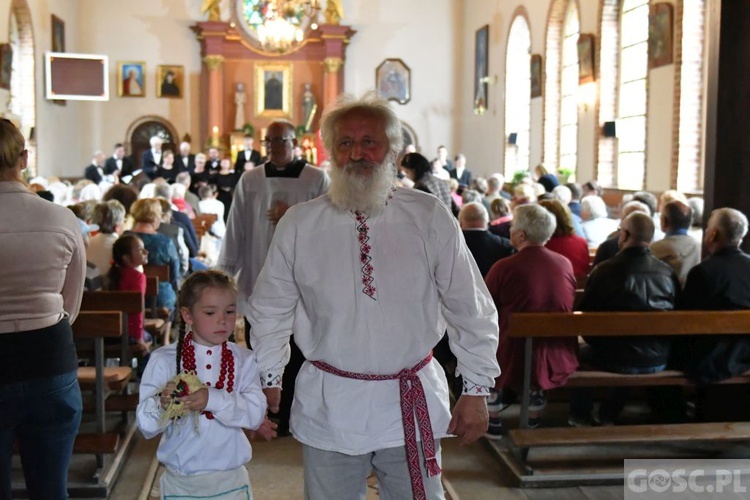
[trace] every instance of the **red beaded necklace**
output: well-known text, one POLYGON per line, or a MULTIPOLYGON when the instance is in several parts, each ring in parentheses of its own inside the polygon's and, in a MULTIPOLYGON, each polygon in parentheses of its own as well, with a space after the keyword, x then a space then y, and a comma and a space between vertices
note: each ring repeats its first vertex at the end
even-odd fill
MULTIPOLYGON (((233 391, 234 379, 234 357, 225 340, 221 345, 222 350, 221 357, 221 366, 219 379, 214 386, 217 389, 223 389, 226 381, 226 391, 230 393, 233 391)), ((184 371, 192 371, 197 373, 196 367, 195 350, 193 340, 192 332, 188 332, 184 339, 181 356, 184 371)), ((201 412, 209 419, 214 419, 213 413, 206 411, 201 412)), ((209 381, 206 385, 211 385, 209 381)))

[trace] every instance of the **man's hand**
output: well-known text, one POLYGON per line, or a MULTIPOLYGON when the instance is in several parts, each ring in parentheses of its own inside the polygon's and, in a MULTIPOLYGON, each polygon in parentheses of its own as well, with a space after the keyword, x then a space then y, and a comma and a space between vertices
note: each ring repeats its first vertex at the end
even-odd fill
POLYGON ((280 402, 281 396, 281 388, 275 387, 277 388, 272 388, 262 389, 267 399, 268 411, 272 413, 278 413, 279 409, 280 402))
POLYGON ((277 436, 276 430, 278 425, 267 418, 265 418, 259 428, 255 430, 250 432, 250 439, 254 440, 258 436, 259 436, 268 442, 277 436))
POLYGON ((277 225, 279 221, 289 208, 289 205, 282 201, 277 201, 274 206, 267 211, 267 216, 269 220, 272 224, 277 225))
POLYGON ((447 431, 458 436, 462 445, 469 444, 475 441, 487 431, 489 422, 489 418, 485 396, 474 396, 462 395, 459 399, 454 408, 452 417, 447 431))

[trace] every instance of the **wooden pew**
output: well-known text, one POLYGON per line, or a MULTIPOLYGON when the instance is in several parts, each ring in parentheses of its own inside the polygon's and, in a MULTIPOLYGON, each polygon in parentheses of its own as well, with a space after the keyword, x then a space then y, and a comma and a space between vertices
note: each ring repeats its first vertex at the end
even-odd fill
POLYGON ((78 434, 74 446, 74 453, 94 453, 97 457, 97 467, 103 467, 103 454, 111 454, 116 452, 120 436, 116 433, 107 433, 105 417, 105 381, 109 384, 127 382, 132 374, 132 369, 128 367, 104 367, 104 338, 118 338, 123 335, 124 315, 119 311, 111 311, 93 312, 81 311, 72 326, 74 338, 79 339, 93 339, 95 346, 95 368, 85 367, 78 369, 79 382, 83 385, 93 380, 96 414, 96 432, 78 434))
MULTIPOLYGON (((529 449, 536 447, 557 447, 589 444, 606 445, 626 445, 636 443, 710 441, 737 441, 750 440, 750 423, 703 423, 617 426, 613 427, 529 429, 528 425, 533 339, 540 338, 590 336, 676 336, 710 334, 723 335, 750 335, 750 310, 740 311, 675 311, 653 312, 584 312, 562 313, 513 313, 510 318, 508 336, 525 340, 523 381, 520 428, 509 431, 511 442, 521 463, 526 464, 529 449)), ((583 368, 571 375, 565 387, 664 386, 688 386, 694 383, 682 372, 673 370, 641 375, 625 375, 583 368)), ((750 372, 721 382, 725 384, 750 384, 750 372)))
POLYGON ((149 302, 149 306, 146 311, 147 322, 146 328, 153 336, 156 331, 155 338, 160 337, 164 345, 169 343, 169 332, 162 326, 155 327, 151 320, 158 319, 157 306, 157 296, 160 282, 170 282, 170 267, 167 265, 160 265, 148 264, 144 266, 144 273, 147 277, 147 285, 146 298, 149 302))
POLYGON ((196 216, 192 221, 194 227, 197 235, 199 239, 205 234, 209 232, 211 227, 213 223, 217 221, 218 217, 216 214, 202 214, 196 216))

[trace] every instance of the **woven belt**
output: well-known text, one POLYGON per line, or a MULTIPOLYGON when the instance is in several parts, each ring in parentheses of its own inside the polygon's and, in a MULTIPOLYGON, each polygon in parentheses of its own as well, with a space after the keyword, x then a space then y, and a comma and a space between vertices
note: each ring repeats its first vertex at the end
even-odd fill
POLYGON ((398 374, 390 375, 375 375, 352 372, 341 370, 321 361, 310 361, 313 365, 322 371, 346 378, 369 381, 399 380, 401 410, 408 467, 414 499, 425 500, 425 492, 419 460, 414 419, 415 413, 417 418, 417 424, 422 437, 422 448, 425 459, 425 467, 429 476, 435 476, 441 473, 435 454, 435 446, 429 414, 424 390, 417 373, 432 360, 432 352, 428 356, 412 368, 401 370, 398 374))

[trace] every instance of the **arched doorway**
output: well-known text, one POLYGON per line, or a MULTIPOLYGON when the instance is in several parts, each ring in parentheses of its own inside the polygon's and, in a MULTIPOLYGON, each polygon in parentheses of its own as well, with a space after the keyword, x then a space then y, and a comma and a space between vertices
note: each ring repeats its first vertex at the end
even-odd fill
POLYGON ((413 144, 418 151, 419 149, 418 138, 413 128, 401 119, 403 142, 403 147, 413 144))
POLYGON ((143 152, 150 148, 150 137, 157 136, 163 140, 163 149, 169 149, 176 153, 176 149, 178 138, 176 130, 172 124, 166 119, 156 116, 146 116, 138 119, 130 126, 127 134, 126 149, 128 144, 133 162, 136 168, 142 168, 141 159, 143 152))

